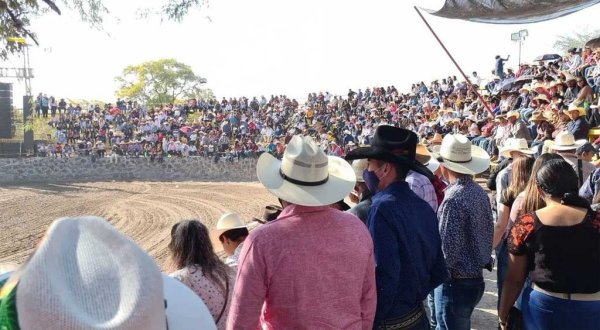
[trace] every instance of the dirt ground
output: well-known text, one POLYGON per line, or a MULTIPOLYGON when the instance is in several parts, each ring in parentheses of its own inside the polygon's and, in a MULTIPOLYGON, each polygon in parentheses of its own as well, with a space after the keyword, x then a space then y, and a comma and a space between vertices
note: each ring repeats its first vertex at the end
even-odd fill
MULTIPOLYGON (((264 205, 275 203, 276 199, 257 183, 202 183, 190 182, 168 183, 128 182, 100 182, 94 183, 51 184, 24 185, 0 187, 0 263, 23 263, 33 251, 37 243, 51 222, 58 217, 84 215, 96 215, 104 217, 135 240, 163 265, 165 263, 171 225, 182 219, 199 219, 209 226, 213 225, 221 214, 229 210, 234 210, 248 220, 261 214, 264 205)), ((472 328, 477 329, 495 329, 497 324, 496 307, 497 297, 495 275, 486 271, 486 291, 472 318, 472 328)))

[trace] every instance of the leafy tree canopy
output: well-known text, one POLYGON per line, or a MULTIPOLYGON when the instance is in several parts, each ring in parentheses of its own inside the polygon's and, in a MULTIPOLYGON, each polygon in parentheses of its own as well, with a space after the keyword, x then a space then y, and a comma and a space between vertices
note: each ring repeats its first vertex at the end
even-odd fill
POLYGON ((121 85, 116 95, 123 98, 135 100, 143 104, 152 105, 156 105, 173 103, 177 100, 195 97, 208 93, 212 95, 212 92, 202 89, 201 85, 206 83, 206 79, 199 76, 194 73, 190 66, 179 62, 173 59, 158 59, 160 60, 151 61, 136 65, 129 66, 124 69, 122 75, 115 79, 121 85))
MULTIPOLYGON (((41 15, 53 13, 60 15, 62 7, 78 13, 82 21, 87 23, 94 28, 101 28, 103 23, 103 19, 109 12, 109 8, 106 7, 103 0, 0 0, 0 59, 5 59, 10 55, 20 51, 21 43, 11 41, 12 38, 24 38, 28 43, 32 43, 38 46, 38 38, 35 31, 31 30, 31 23, 41 15)), ((163 18, 169 20, 180 21, 192 8, 201 6, 208 3, 208 0, 164 0, 164 3, 158 12, 163 18)))
POLYGON ((600 36, 600 29, 590 30, 589 27, 585 27, 571 33, 572 34, 559 35, 553 46, 556 49, 565 53, 570 49, 575 48, 583 48, 588 40, 596 38, 600 36))

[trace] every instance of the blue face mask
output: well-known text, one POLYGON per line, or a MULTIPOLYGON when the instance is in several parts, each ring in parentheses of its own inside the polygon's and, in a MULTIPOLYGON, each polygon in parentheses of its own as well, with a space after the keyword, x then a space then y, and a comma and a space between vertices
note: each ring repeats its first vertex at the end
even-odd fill
POLYGON ((372 171, 367 170, 369 169, 365 169, 363 172, 363 178, 370 192, 375 193, 377 192, 380 181, 379 177, 378 177, 375 172, 379 169, 372 171))

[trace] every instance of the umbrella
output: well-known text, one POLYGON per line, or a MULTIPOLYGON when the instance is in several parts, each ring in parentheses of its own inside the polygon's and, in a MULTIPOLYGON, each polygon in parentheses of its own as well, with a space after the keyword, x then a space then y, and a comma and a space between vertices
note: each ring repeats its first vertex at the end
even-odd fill
POLYGON ((110 112, 112 115, 116 115, 120 113, 122 111, 119 108, 115 107, 116 108, 112 108, 110 111, 110 112))
POLYGON ((557 54, 545 54, 543 55, 537 56, 534 60, 534 62, 545 61, 552 61, 561 59, 561 56, 557 54))
POLYGON ((189 126, 184 126, 179 129, 182 133, 187 134, 193 129, 189 126))
POLYGON ((585 46, 593 49, 596 48, 600 47, 600 37, 599 37, 592 39, 587 42, 585 46))

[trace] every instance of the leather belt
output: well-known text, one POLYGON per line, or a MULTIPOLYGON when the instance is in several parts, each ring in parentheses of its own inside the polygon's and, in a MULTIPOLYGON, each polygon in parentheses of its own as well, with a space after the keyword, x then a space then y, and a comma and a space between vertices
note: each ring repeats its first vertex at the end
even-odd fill
POLYGON ((591 294, 573 293, 558 293, 542 289, 537 285, 533 282, 532 288, 536 291, 556 298, 568 300, 581 301, 600 301, 600 291, 591 294))

